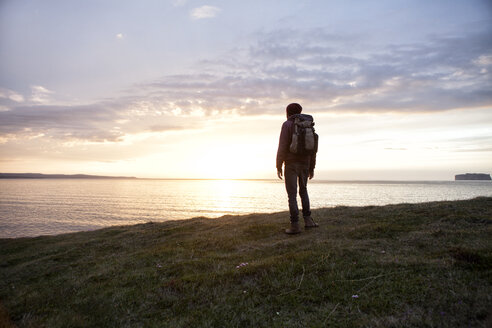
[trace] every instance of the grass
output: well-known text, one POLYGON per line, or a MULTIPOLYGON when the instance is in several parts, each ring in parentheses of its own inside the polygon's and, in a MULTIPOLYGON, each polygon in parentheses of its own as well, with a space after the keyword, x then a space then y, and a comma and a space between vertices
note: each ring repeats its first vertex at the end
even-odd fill
POLYGON ((288 213, 256 214, 241 216, 227 216, 217 219, 196 218, 188 220, 113 227, 100 230, 52 236, 0 240, 0 328, 13 323, 19 327, 401 327, 490 327, 492 303, 492 197, 460 201, 361 207, 340 207, 314 210, 313 216, 321 227, 295 236, 284 235, 280 230, 288 225, 288 213))

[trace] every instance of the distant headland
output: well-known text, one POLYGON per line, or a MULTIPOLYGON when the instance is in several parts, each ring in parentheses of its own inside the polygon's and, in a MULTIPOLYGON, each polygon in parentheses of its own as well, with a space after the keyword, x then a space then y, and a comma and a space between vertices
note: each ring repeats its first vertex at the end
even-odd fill
POLYGON ((467 173, 465 174, 461 174, 455 175, 455 180, 492 180, 490 174, 478 173, 467 173))
POLYGON ((77 174, 73 175, 57 174, 52 174, 30 173, 0 173, 0 179, 137 179, 136 177, 114 176, 101 176, 95 175, 77 174))

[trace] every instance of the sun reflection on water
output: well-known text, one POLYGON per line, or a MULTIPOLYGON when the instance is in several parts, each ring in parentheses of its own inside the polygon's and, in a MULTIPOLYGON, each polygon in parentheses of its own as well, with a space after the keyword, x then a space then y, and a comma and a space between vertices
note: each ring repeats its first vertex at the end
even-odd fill
MULTIPOLYGON (((268 213, 288 210, 287 197, 283 183, 279 180, 72 180, 65 179, 26 180, 0 180, 0 238, 7 237, 32 236, 94 229, 109 226, 202 217, 214 218, 230 214, 268 213)), ((492 183, 469 182, 463 183, 443 182, 323 182, 313 181, 308 186, 312 208, 328 207, 339 205, 380 205, 405 202, 410 203, 441 200, 465 199, 480 196, 492 196, 492 183)))

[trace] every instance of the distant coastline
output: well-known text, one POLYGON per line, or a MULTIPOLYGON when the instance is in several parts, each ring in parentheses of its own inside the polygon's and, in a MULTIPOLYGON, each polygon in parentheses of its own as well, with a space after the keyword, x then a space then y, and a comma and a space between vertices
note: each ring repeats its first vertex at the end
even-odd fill
POLYGON ((468 173, 464 174, 461 174, 455 175, 455 180, 491 180, 491 178, 490 174, 480 173, 468 173))
POLYGON ((136 177, 116 176, 100 176, 96 175, 76 174, 72 175, 58 174, 52 174, 30 173, 0 173, 0 179, 137 179, 136 177))

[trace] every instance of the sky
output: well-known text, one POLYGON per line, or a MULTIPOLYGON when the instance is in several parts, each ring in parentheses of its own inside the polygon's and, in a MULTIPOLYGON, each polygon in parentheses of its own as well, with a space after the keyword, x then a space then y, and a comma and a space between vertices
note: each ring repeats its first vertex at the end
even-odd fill
POLYGON ((293 1, 289 0, 237 1, 149 0, 135 1, 113 0, 0 0, 0 172, 120 175, 147 178, 213 178, 260 179, 276 177, 275 160, 281 126, 285 119, 285 107, 292 102, 301 103, 304 112, 313 115, 320 140, 315 178, 337 180, 453 180, 455 174, 470 172, 492 173, 492 2, 484 0, 293 1))

